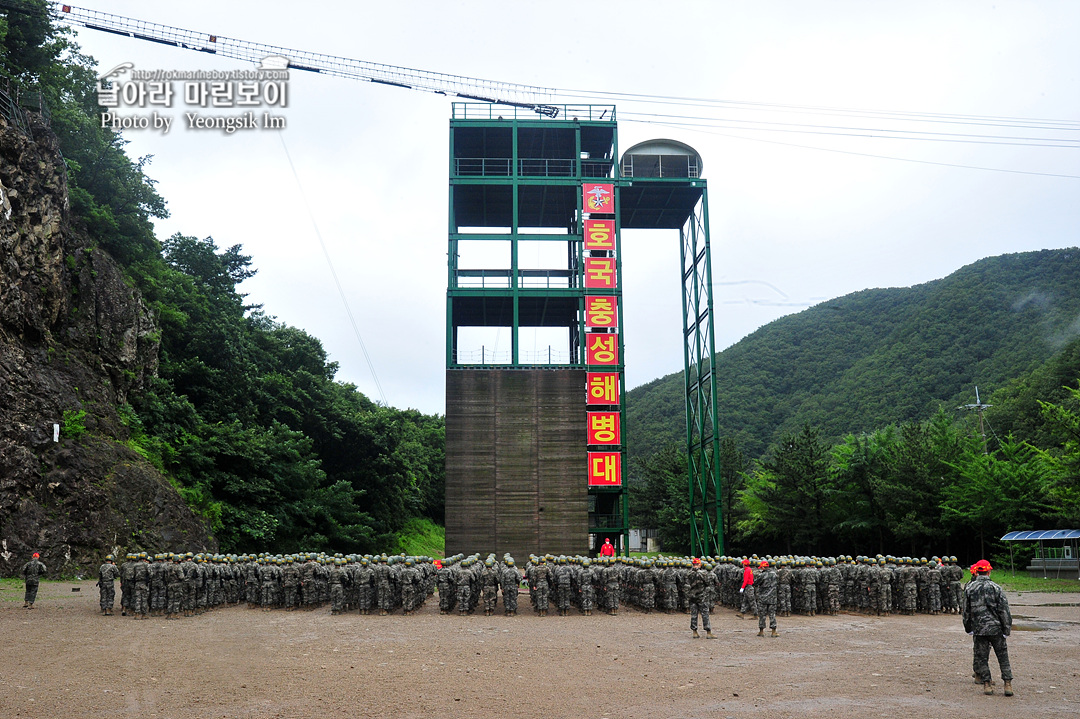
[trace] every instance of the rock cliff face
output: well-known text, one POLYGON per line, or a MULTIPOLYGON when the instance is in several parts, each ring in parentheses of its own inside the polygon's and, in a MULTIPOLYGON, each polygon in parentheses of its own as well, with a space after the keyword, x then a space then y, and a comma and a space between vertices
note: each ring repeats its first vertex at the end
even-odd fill
POLYGON ((54 135, 31 116, 30 134, 0 118, 0 550, 0 575, 15 575, 33 551, 39 551, 51 575, 94 572, 108 551, 214 549, 205 524, 190 511, 173 487, 150 463, 123 443, 130 437, 118 410, 157 370, 158 343, 153 316, 109 255, 97 249, 69 223, 66 172, 54 135), (54 424, 63 428, 58 442, 54 440, 54 424))

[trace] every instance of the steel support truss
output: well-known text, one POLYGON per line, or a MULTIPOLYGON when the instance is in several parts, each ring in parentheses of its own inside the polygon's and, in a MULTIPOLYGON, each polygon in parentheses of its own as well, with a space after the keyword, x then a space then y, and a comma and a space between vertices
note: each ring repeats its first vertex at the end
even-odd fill
POLYGON ((707 189, 680 232, 680 249, 683 287, 684 374, 686 407, 691 551, 694 556, 719 555, 723 553, 720 492, 719 437, 716 390, 714 317, 707 195, 707 189))

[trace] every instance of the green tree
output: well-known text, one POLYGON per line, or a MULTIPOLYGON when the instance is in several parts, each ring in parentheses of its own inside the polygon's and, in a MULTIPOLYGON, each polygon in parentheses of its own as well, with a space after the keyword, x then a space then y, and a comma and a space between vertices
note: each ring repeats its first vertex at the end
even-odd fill
POLYGON ((760 535, 764 538, 779 540, 789 554, 797 547, 802 551, 817 552, 828 538, 828 528, 831 524, 830 499, 833 493, 829 475, 829 450, 820 437, 820 432, 806 424, 802 431, 784 437, 769 460, 761 461, 748 480, 743 496, 748 508, 748 519, 743 525, 743 535, 760 535))
POLYGON ((1036 521, 1054 511, 1054 507, 1048 496, 1049 474, 1044 464, 1034 460, 1038 452, 1030 446, 1016 441, 1010 436, 1003 440, 998 449, 988 453, 982 452, 980 447, 969 447, 955 465, 961 480, 943 500, 941 505, 947 521, 958 528, 975 532, 979 538, 981 556, 987 556, 985 544, 988 536, 992 539, 1009 530, 1031 528, 1036 521))

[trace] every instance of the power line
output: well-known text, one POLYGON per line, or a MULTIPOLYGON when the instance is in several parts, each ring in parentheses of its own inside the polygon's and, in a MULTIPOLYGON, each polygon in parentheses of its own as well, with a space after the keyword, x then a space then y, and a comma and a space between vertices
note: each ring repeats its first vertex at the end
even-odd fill
MULTIPOLYGON (((1069 179, 1080 179, 1080 175, 1075 175, 1018 170, 924 160, 829 148, 757 138, 712 131, 690 128, 691 131, 753 142, 758 142, 782 146, 878 159, 882 159, 913 163, 956 168, 998 172, 1069 179)), ((665 127, 667 123, 646 123, 665 127)))

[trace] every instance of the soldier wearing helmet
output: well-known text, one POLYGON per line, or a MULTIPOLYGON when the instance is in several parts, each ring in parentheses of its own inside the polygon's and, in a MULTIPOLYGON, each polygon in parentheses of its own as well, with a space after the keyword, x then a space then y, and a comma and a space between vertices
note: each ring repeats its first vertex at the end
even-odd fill
POLYGON ((99 588, 99 601, 102 615, 111 617, 115 599, 115 588, 114 581, 119 577, 119 570, 115 563, 113 555, 110 554, 105 557, 104 563, 99 567, 99 579, 97 584, 99 588))
POLYGON ((982 681, 985 694, 989 695, 994 693, 992 678, 988 662, 990 647, 994 649, 998 662, 1006 696, 1013 696, 1012 681, 1013 677, 1006 639, 1011 634, 1012 618, 1008 600, 1001 588, 990 579, 991 565, 984 559, 973 565, 975 577, 965 589, 963 601, 962 616, 965 631, 974 636, 973 655, 973 667, 978 679, 982 681))

